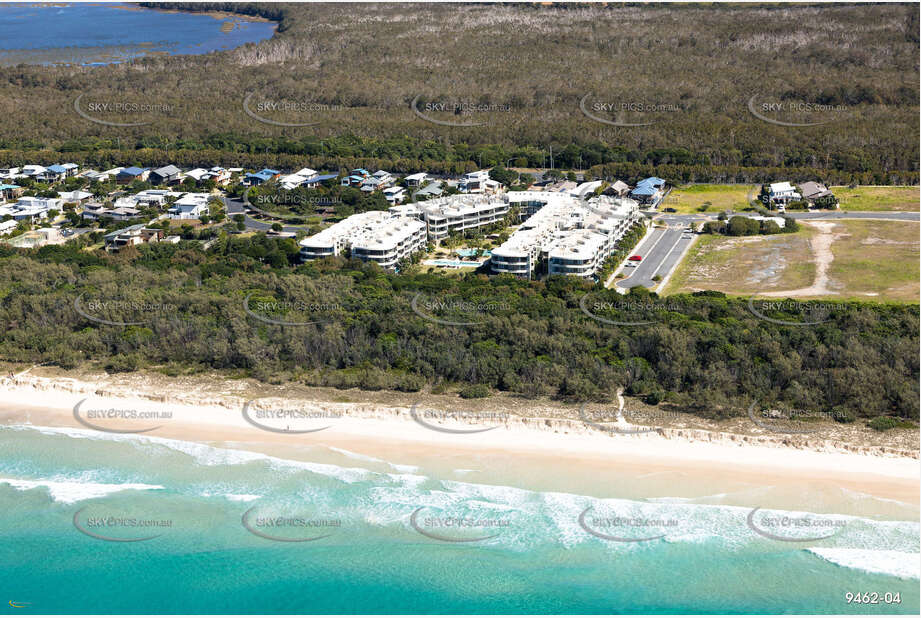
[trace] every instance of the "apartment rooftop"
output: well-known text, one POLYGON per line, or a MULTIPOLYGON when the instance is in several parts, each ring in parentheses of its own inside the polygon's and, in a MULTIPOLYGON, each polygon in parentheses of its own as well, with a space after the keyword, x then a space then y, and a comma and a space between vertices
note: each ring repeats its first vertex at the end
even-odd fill
POLYGON ((591 260, 601 251, 607 241, 606 235, 587 229, 575 230, 557 233, 557 237, 548 249, 548 254, 551 259, 591 260))
POLYGON ((499 197, 475 194, 463 194, 436 198, 423 202, 412 203, 420 212, 434 215, 455 216, 474 212, 484 208, 499 206, 505 207, 505 202, 499 197))
POLYGON ((364 249, 385 251, 391 249, 413 234, 425 229, 425 224, 419 220, 407 217, 393 217, 370 230, 363 230, 353 238, 352 243, 353 247, 360 247, 364 249))
POLYGON ((299 244, 303 247, 331 246, 340 238, 356 237, 372 231, 394 216, 386 211, 370 211, 352 215, 312 236, 303 239, 299 244))

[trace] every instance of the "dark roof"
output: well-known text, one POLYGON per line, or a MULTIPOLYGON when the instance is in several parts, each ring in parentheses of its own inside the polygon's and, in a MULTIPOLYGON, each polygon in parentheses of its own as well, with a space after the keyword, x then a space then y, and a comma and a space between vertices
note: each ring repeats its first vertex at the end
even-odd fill
POLYGON ((815 182, 810 181, 800 184, 801 195, 805 198, 811 198, 822 197, 826 195, 831 195, 831 192, 824 186, 815 182))
POLYGON ((316 175, 305 179, 304 183, 308 183, 321 182, 329 180, 335 179, 339 176, 336 174, 326 174, 322 175, 316 175))
POLYGON ((154 173, 161 176, 168 176, 177 174, 181 172, 179 168, 173 165, 168 165, 163 167, 153 170, 153 174, 154 173))

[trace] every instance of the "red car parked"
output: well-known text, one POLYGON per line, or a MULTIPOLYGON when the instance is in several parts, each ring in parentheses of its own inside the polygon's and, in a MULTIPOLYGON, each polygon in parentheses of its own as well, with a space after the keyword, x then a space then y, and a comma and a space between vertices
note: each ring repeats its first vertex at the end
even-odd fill
POLYGON ((638 255, 634 255, 628 258, 631 261, 640 261, 642 260, 642 256, 638 255))

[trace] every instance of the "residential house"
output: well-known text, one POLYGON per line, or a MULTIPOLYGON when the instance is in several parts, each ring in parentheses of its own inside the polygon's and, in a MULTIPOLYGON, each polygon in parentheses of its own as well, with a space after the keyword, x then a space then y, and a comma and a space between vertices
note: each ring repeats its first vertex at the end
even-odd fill
POLYGON ((396 180, 391 173, 383 170, 379 170, 370 176, 377 180, 379 185, 391 184, 396 180))
POLYGON ((615 180, 604 192, 605 195, 609 195, 617 197, 624 197, 628 196, 630 192, 630 188, 627 184, 620 180, 615 180))
POLYGON ((799 185, 799 191, 802 196, 802 199, 808 202, 812 206, 823 208, 838 208, 838 201, 834 195, 825 185, 815 182, 809 181, 799 185))
POLYGON ((247 186, 258 186, 276 178, 280 175, 279 171, 267 168, 264 168, 258 172, 246 174, 242 183, 247 186))
POLYGON ((391 185, 395 180, 392 175, 382 170, 380 170, 365 178, 359 183, 361 191, 369 193, 379 190, 382 190, 391 185))
POLYGON ((89 192, 80 190, 76 190, 72 191, 59 192, 58 196, 62 199, 63 203, 70 203, 81 204, 93 197, 93 194, 89 192))
POLYGON ((26 177, 38 179, 46 170, 45 166, 30 164, 25 166, 24 165, 20 174, 21 177, 26 177))
POLYGON ((113 178, 125 168, 118 167, 108 170, 102 172, 94 170, 86 170, 79 175, 87 179, 91 182, 107 182, 113 178))
POLYGON ((784 207, 791 202, 798 201, 802 198, 801 194, 797 192, 795 187, 788 182, 773 183, 769 185, 769 189, 766 198, 769 207, 784 207))
POLYGON ((490 179, 488 170, 480 170, 465 174, 458 183, 458 191, 465 193, 483 193, 490 189, 495 190, 500 184, 490 179))
POLYGON ((197 183, 201 182, 209 174, 209 170, 202 168, 197 168, 190 170, 183 175, 187 178, 191 178, 197 183))
POLYGON ((214 181, 216 185, 225 186, 230 183, 232 174, 231 170, 216 166, 209 169, 201 180, 207 181, 208 180, 214 181))
POLYGON ((58 182, 76 175, 79 168, 75 163, 66 163, 53 165, 46 168, 41 172, 36 175, 36 179, 45 182, 58 182))
POLYGON ((191 178, 197 183, 201 183, 209 180, 214 181, 216 185, 225 186, 231 181, 231 170, 216 166, 209 169, 200 168, 196 168, 185 173, 184 176, 191 178))
POLYGON ((17 185, 0 183, 0 201, 8 200, 19 197, 23 193, 24 189, 17 185))
POLYGON ((125 221, 140 218, 142 213, 138 208, 122 206, 111 209, 106 215, 117 221, 125 221))
POLYGON ((414 174, 404 177, 404 182, 407 187, 418 187, 423 186, 428 179, 428 175, 423 172, 418 173, 414 174))
POLYGON ((84 204, 81 215, 84 220, 97 220, 106 216, 109 211, 103 203, 95 202, 91 202, 84 204))
POLYGON ((371 176, 369 172, 363 168, 358 168, 351 170, 351 172, 341 180, 341 186, 360 186, 365 180, 371 176))
POLYGON ((338 178, 338 174, 327 174, 323 175, 315 175, 304 180, 302 186, 309 189, 315 189, 322 185, 330 183, 338 178))
POLYGON ((133 167, 123 168, 123 169, 117 173, 116 178, 117 184, 129 184, 135 181, 147 181, 149 174, 149 170, 145 168, 133 167))
POLYGON ((423 188, 418 190, 413 193, 413 199, 418 201, 421 200, 425 200, 441 196, 443 193, 442 185, 441 181, 434 180, 423 188))
POLYGON ((398 204, 402 202, 405 197, 405 188, 397 186, 395 187, 390 187, 383 190, 383 194, 388 203, 393 204, 398 204))
POLYGON ((180 169, 172 164, 156 169, 150 172, 148 180, 155 185, 162 185, 175 184, 182 181, 182 173, 180 169))
POLYGON ((174 197, 182 195, 168 190, 156 189, 148 189, 131 196, 117 200, 115 206, 135 206, 141 208, 161 207, 165 205, 169 197, 174 197))
POLYGON ((140 210, 134 207, 126 206, 121 206, 109 209, 102 204, 93 202, 85 205, 82 212, 83 219, 88 220, 99 220, 105 218, 109 218, 116 221, 125 221, 139 218, 143 215, 140 210))
POLYGON ((0 235, 5 235, 10 233, 15 230, 18 224, 14 219, 8 219, 10 220, 0 221, 0 235))
POLYGON ((186 193, 167 210, 170 219, 199 219, 200 217, 209 213, 209 209, 208 202, 211 196, 206 193, 186 193))
POLYGON ((634 189, 630 194, 631 198, 641 204, 648 205, 653 208, 657 206, 663 197, 665 182, 662 178, 650 177, 639 181, 634 189))
POLYGON ((0 168, 0 180, 12 180, 20 175, 20 168, 16 167, 9 167, 7 168, 0 168))
POLYGON ((106 251, 116 252, 127 246, 134 246, 146 243, 158 242, 164 238, 164 231, 156 228, 147 228, 142 224, 138 224, 126 228, 109 233, 104 238, 104 244, 106 251))
POLYGON ((48 198, 28 197, 20 197, 17 202, 11 206, 12 211, 11 216, 18 221, 23 220, 34 221, 47 217, 50 210, 61 210, 63 201, 58 198, 48 198))
POLYGON ((66 176, 67 170, 61 165, 52 165, 36 176, 36 179, 41 181, 50 183, 62 181, 66 176))
POLYGON ((281 177, 279 180, 281 187, 286 190, 290 190, 300 186, 309 178, 317 175, 316 171, 309 168, 304 168, 294 173, 281 177))

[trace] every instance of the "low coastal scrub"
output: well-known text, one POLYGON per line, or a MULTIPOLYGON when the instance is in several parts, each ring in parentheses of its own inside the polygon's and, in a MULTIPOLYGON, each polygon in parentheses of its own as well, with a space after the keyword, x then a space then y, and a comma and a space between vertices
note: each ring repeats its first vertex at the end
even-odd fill
POLYGON ((711 419, 740 415, 755 400, 823 416, 833 409, 837 418, 918 420, 919 314, 918 304, 859 302, 822 303, 819 318, 807 304, 779 300, 753 308, 747 300, 707 291, 663 297, 638 288, 626 295, 568 276, 533 281, 469 273, 452 279, 424 273, 392 274, 372 264, 337 257, 301 265, 293 239, 221 234, 206 252, 198 242, 144 245, 112 255, 68 245, 28 249, 0 248, 0 360, 19 363, 52 363, 67 368, 94 367, 113 372, 153 369, 175 373, 215 370, 275 383, 296 380, 312 385, 410 392, 458 390, 466 397, 501 392, 526 398, 549 397, 568 402, 611 401, 621 387, 626 395, 660 401, 711 419))
POLYGON ((882 432, 892 429, 899 428, 916 428, 916 424, 901 419, 888 416, 880 416, 867 421, 867 426, 877 431, 882 432))

